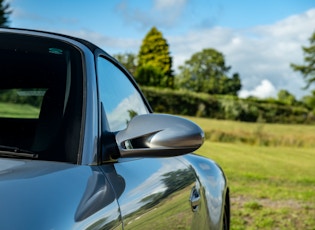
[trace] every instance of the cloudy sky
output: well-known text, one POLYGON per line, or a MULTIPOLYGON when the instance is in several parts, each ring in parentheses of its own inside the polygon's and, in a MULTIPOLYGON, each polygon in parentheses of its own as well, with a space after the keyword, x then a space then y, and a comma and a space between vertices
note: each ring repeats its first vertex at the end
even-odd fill
POLYGON ((315 0, 266 0, 262 1, 242 0, 116 0, 109 1, 105 0, 7 0, 13 11, 10 17, 10 26, 53 31, 77 36, 91 41, 112 54, 130 52, 137 53, 144 37, 152 26, 156 26, 168 41, 173 59, 174 71, 195 53, 205 48, 213 48, 225 54, 226 64, 232 67, 230 74, 236 72, 240 74, 243 86, 239 96, 245 97, 252 95, 263 98, 277 95, 278 90, 286 89, 298 98, 310 93, 301 89, 305 84, 301 75, 290 68, 290 63, 303 63, 303 55, 301 45, 308 46, 310 36, 315 30, 315 0))

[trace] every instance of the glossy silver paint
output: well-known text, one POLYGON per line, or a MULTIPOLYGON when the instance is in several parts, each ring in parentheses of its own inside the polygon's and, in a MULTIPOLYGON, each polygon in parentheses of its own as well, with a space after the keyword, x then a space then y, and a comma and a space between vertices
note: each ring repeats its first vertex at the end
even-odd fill
POLYGON ((203 208, 204 208, 203 212, 205 212, 209 218, 207 223, 208 229, 218 229, 222 228, 222 226, 224 207, 222 205, 225 201, 227 189, 227 182, 226 178, 221 169, 216 163, 209 159, 203 158, 196 155, 190 154, 183 157, 183 161, 190 165, 195 171, 198 178, 200 182, 200 191, 201 195, 204 199, 203 208))
MULTIPOLYGON (((83 127, 81 131, 81 145, 77 164, 57 162, 0 158, 0 223, 1 229, 23 229, 27 228, 36 229, 166 229, 172 228, 193 229, 222 229, 223 215, 223 209, 228 188, 226 179, 220 167, 214 161, 188 153, 198 148, 202 144, 203 136, 202 130, 194 124, 168 115, 145 115, 137 117, 130 122, 130 127, 114 135, 118 150, 121 154, 117 159, 110 156, 102 160, 102 148, 101 111, 97 85, 94 53, 89 47, 77 40, 59 35, 28 31, 12 31, 16 33, 24 33, 30 36, 41 36, 61 40, 72 45, 82 53, 84 85, 83 127), (127 142, 131 142, 136 138, 140 138, 140 148, 128 149, 127 142)), ((105 52, 101 55, 107 56, 105 52)))
POLYGON ((129 123, 126 129, 117 133, 116 138, 121 157, 145 157, 147 153, 150 157, 157 156, 155 157, 164 156, 179 155, 184 153, 191 152, 199 148, 203 144, 204 133, 196 124, 186 119, 170 115, 156 114, 147 114, 134 117, 129 123))
POLYGON ((192 188, 198 183, 193 170, 182 163, 179 159, 175 158, 143 159, 124 161, 115 164, 115 168, 118 174, 122 175, 126 182, 126 189, 118 199, 120 206, 125 229, 161 229, 179 227, 197 229, 198 226, 193 224, 197 221, 199 212, 197 213, 192 212, 189 198, 192 188), (174 211, 179 206, 181 211, 174 211))
POLYGON ((81 160, 81 164, 86 165, 96 165, 99 163, 98 154, 100 150, 98 141, 100 133, 99 123, 100 123, 99 103, 98 101, 97 88, 95 67, 93 54, 84 46, 83 58, 84 56, 84 80, 86 84, 84 84, 85 102, 85 109, 83 118, 84 120, 84 129, 83 150, 81 160))
POLYGON ((27 228, 36 229, 88 229, 86 228, 99 229, 100 227, 111 228, 120 226, 120 215, 118 205, 113 195, 114 191, 104 175, 103 170, 111 171, 111 166, 104 166, 102 170, 97 166, 93 167, 87 166, 81 166, 63 163, 24 160, 0 159, 0 197, 1 201, 0 214, 0 221, 1 229, 23 229, 27 228))
POLYGON ((153 159, 123 160, 115 165, 116 171, 126 180, 126 187, 124 191, 117 200, 120 206, 125 229, 162 229, 169 227, 170 229, 182 226, 183 228, 194 229, 221 229, 222 225, 222 214, 223 210, 221 206, 223 201, 224 204, 226 180, 219 167, 213 161, 194 155, 187 155, 178 157, 153 159), (178 206, 182 207, 180 213, 173 211, 178 206), (191 200, 192 196, 196 199, 191 200), (144 175, 143 171, 147 172, 144 175))

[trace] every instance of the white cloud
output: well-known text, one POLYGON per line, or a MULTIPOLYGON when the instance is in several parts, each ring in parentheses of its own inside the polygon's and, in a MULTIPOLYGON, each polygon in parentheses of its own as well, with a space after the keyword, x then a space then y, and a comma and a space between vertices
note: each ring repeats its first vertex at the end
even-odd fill
POLYGON ((158 10, 167 10, 175 8, 181 8, 186 5, 186 0, 155 0, 154 3, 154 8, 156 8, 158 10))
POLYGON ((175 24, 179 21, 182 14, 186 5, 187 0, 155 0, 152 7, 149 9, 143 10, 139 8, 133 8, 131 4, 128 4, 128 1, 123 1, 119 4, 117 8, 117 12, 124 18, 125 22, 129 25, 132 23, 138 26, 140 29, 147 28, 158 25, 161 27, 169 28, 176 25, 175 24))
POLYGON ((110 111, 107 111, 107 116, 111 130, 115 131, 124 129, 126 125, 126 122, 130 120, 130 115, 127 111, 131 110, 132 111, 136 112, 138 114, 144 114, 148 113, 148 112, 143 105, 139 95, 137 92, 133 92, 135 93, 131 94, 127 97, 123 98, 117 106, 113 108, 104 108, 110 111))
POLYGON ((239 94, 239 97, 244 98, 246 98, 250 96, 254 96, 259 98, 276 97, 276 95, 277 93, 275 88, 272 83, 268 80, 265 79, 261 81, 260 85, 256 86, 253 90, 241 90, 239 94))
POLYGON ((137 39, 129 38, 116 38, 109 36, 104 35, 100 33, 95 32, 88 29, 84 29, 76 31, 63 30, 57 31, 63 34, 69 34, 76 37, 88 40, 89 41, 102 48, 111 55, 127 52, 137 53, 139 48, 141 44, 141 40, 137 39))
MULTIPOLYGON (((283 89, 287 90, 295 95, 299 98, 306 93, 301 89, 305 84, 301 75, 290 68, 290 63, 301 63, 303 60, 302 45, 309 45, 308 39, 315 30, 315 9, 312 9, 302 14, 292 16, 271 25, 260 26, 244 29, 233 30, 229 28, 218 27, 207 29, 191 31, 184 36, 180 36, 167 38, 170 42, 170 46, 174 60, 174 66, 177 67, 190 58, 193 53, 198 52, 205 48, 214 48, 223 53, 226 59, 226 64, 232 66, 231 73, 236 72, 240 74, 244 91, 255 93, 250 89, 260 89, 259 85, 261 84, 262 79, 267 80, 273 85, 276 91, 283 89)), ((263 95, 267 97, 273 95, 263 95)))
MULTIPOLYGON (((301 14, 292 16, 284 19, 273 24, 243 29, 235 29, 220 27, 216 27, 205 29, 197 29, 188 31, 187 33, 176 36, 168 36, 166 31, 162 31, 170 46, 174 69, 181 65, 195 53, 200 51, 205 48, 214 48, 221 52, 225 55, 226 65, 232 66, 230 74, 235 72, 239 73, 242 81, 242 88, 243 92, 249 92, 256 96, 253 90, 258 88, 259 90, 263 80, 268 81, 274 88, 276 92, 282 89, 287 90, 298 98, 308 93, 302 90, 305 83, 301 75, 290 68, 290 63, 302 63, 303 59, 302 45, 306 46, 310 45, 308 39, 315 30, 315 8, 301 14)), ((116 38, 100 34, 87 30, 83 30, 72 34, 87 39, 97 44, 111 54, 121 53, 126 51, 137 53, 141 44, 141 39, 137 38, 116 38)), ((171 5, 173 1, 168 4, 161 0, 155 3, 155 10, 160 9, 167 9, 171 5)), ((269 95, 264 94, 266 97, 274 95, 274 91, 268 91, 269 95)), ((145 15, 148 16, 149 12, 141 12, 145 15)), ((139 20, 143 17, 140 15, 137 16, 139 20)), ((187 1, 182 1, 184 5, 187 1)), ((128 8, 122 11, 125 12, 128 8)))

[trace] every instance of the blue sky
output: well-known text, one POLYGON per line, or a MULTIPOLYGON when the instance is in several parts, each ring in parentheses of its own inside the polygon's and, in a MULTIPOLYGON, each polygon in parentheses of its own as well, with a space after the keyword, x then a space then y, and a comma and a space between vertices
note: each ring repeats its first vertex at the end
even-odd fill
POLYGON ((251 95, 262 97, 275 96, 280 89, 285 89, 299 97, 309 93, 300 89, 305 85, 300 73, 292 72, 289 63, 301 63, 303 59, 301 46, 309 44, 308 39, 315 30, 315 0, 267 0, 263 1, 241 0, 140 0, 78 0, 74 1, 68 0, 7 0, 11 6, 13 12, 10 18, 12 27, 20 27, 58 32, 77 36, 92 41, 111 54, 130 52, 137 53, 141 44, 142 39, 152 26, 156 26, 162 33, 169 43, 175 71, 181 65, 194 53, 206 48, 214 48, 224 54, 226 59, 226 64, 232 67, 230 74, 236 72, 240 74, 243 85, 240 95, 244 97, 251 95))

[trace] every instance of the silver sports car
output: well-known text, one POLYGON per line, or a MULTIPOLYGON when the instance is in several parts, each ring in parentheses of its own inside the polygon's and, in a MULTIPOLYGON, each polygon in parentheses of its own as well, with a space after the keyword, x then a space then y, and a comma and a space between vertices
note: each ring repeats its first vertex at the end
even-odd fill
POLYGON ((154 114, 133 78, 124 67, 104 51, 87 41, 69 36, 59 34, 21 29, 0 28, 0 35, 0 227, 7 230, 26 229, 196 229, 230 229, 230 214, 229 191, 226 178, 220 167, 213 161, 191 153, 202 145, 204 136, 203 131, 194 123, 186 119, 171 115, 154 114))

